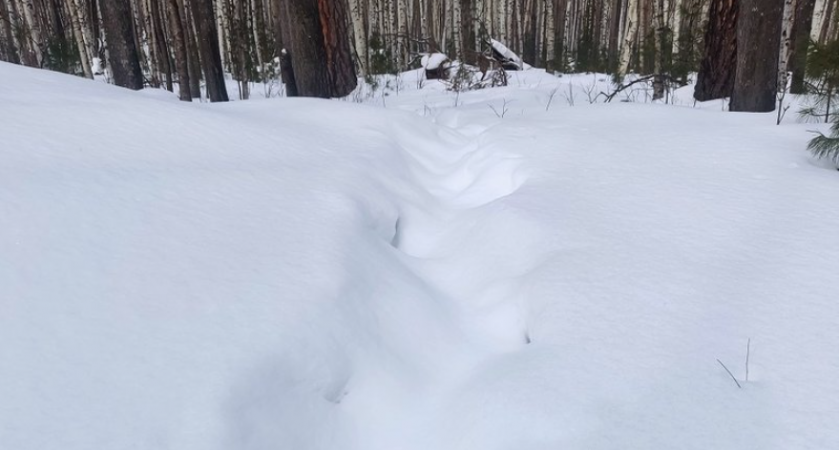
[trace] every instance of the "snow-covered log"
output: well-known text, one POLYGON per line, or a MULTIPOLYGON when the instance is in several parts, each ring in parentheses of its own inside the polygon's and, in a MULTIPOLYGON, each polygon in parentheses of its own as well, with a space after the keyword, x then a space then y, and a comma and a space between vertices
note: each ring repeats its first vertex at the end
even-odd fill
POLYGON ((499 41, 490 38, 490 43, 494 57, 500 62, 505 70, 512 70, 516 71, 523 70, 524 64, 519 56, 499 41))

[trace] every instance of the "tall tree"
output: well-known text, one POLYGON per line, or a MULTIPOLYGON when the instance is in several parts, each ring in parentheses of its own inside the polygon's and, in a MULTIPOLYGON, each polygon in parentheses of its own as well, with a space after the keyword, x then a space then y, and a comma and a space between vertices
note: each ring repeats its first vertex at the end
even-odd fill
POLYGON ((6 3, 6 0, 0 0, 0 59, 12 63, 19 64, 20 60, 13 33, 13 24, 11 15, 6 3))
POLYGON ((327 98, 346 96, 355 89, 357 81, 350 48, 350 40, 348 12, 346 0, 285 0, 285 25, 288 37, 286 48, 291 61, 297 93, 302 96, 327 98))
POLYGON ((474 0, 458 0, 460 3, 460 17, 461 21, 460 26, 460 33, 462 41, 461 46, 463 55, 461 56, 464 62, 471 64, 476 62, 477 56, 475 49, 476 36, 474 18, 474 0))
POLYGON ((788 72, 789 62, 792 51, 792 32, 794 21, 795 4, 794 0, 784 0, 783 6, 781 30, 778 65, 777 86, 778 92, 784 92, 787 87, 788 81, 788 72))
POLYGON ((178 75, 179 93, 179 99, 183 101, 192 101, 192 96, 190 90, 189 58, 187 51, 187 46, 181 13, 177 0, 168 0, 166 3, 175 56, 175 64, 178 75))
POLYGON ((797 94, 801 94, 805 93, 805 72, 812 25, 812 21, 815 5, 815 0, 798 0, 796 6, 794 18, 793 30, 791 34, 791 41, 792 53, 789 68, 792 74, 790 92, 797 94))
POLYGON ((100 4, 103 26, 105 34, 110 66, 114 81, 116 85, 136 90, 142 89, 144 84, 137 50, 135 43, 132 23, 133 19, 129 0, 102 0, 100 4))
POLYGON ((778 72, 779 51, 784 0, 741 0, 737 30, 737 60, 735 81, 730 102, 730 111, 747 112, 769 112, 775 109, 778 72))
POLYGON ((700 101, 706 101, 730 96, 734 85, 737 60, 737 28, 739 13, 739 7, 738 0, 712 0, 709 10, 709 18, 705 38, 704 56, 701 61, 694 93, 694 98, 700 101))
POLYGON ((201 64, 204 72, 204 76, 207 89, 207 95, 211 102, 225 102, 229 100, 225 84, 224 72, 222 66, 218 34, 214 16, 212 0, 190 0, 191 13, 197 30, 197 37, 201 64))

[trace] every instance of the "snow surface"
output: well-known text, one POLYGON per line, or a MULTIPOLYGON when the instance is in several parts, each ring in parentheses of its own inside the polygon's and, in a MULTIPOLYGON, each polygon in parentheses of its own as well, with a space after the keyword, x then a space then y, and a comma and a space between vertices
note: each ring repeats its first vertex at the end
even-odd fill
POLYGON ((775 115, 721 113, 719 102, 694 107, 636 103, 590 104, 586 76, 556 78, 536 70, 512 74, 509 87, 454 94, 435 84, 358 99, 376 106, 311 98, 187 105, 160 91, 133 92, 59 74, 0 63, 0 449, 408 449, 832 449, 838 441, 838 173, 803 150, 815 125, 775 122, 775 115), (731 370, 743 388, 738 388, 717 359, 731 370), (749 382, 744 360, 750 339, 749 382))

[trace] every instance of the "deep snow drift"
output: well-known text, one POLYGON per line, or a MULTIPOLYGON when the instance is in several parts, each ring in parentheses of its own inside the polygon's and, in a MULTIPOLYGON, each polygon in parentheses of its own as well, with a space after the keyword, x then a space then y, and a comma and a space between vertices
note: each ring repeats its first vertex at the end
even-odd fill
POLYGON ((362 105, 337 101, 277 99, 216 105, 180 103, 164 92, 134 92, 57 74, 0 63, 0 441, 0 449, 144 449, 746 449, 832 448, 838 440, 838 173, 803 151, 813 125, 775 124, 772 115, 727 114, 715 107, 633 104, 588 105, 580 88, 561 102, 555 78, 535 70, 515 74, 510 87, 457 95, 431 84, 362 105), (751 341, 748 382, 745 363, 747 338, 751 341), (739 389, 717 359, 724 363, 743 387, 739 389))

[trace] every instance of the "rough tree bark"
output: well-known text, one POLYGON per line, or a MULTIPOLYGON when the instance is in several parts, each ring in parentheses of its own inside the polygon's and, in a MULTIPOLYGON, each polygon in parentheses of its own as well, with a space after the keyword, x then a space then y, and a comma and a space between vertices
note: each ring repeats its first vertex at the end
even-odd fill
POLYGON ((736 73, 730 104, 730 111, 747 112, 770 112, 775 109, 778 72, 779 50, 784 0, 741 0, 737 38, 738 43, 736 73))
POLYGON ((181 13, 177 0, 167 0, 168 16, 175 56, 175 64, 178 75, 179 93, 179 99, 183 101, 192 101, 192 96, 190 90, 189 57, 188 56, 185 35, 181 13))
POLYGON ((201 64, 198 49, 198 43, 196 35, 196 28, 191 16, 187 3, 183 0, 178 0, 179 9, 182 13, 182 21, 185 33, 184 37, 187 43, 188 59, 188 66, 190 74, 190 91, 192 99, 201 99, 201 90, 200 86, 202 77, 201 64))
POLYGON ((694 98, 699 101, 706 101, 730 96, 734 85, 737 60, 737 26, 739 14, 738 0, 712 0, 709 10, 709 19, 705 36, 704 55, 699 68, 694 94, 694 98))
POLYGON ((115 85, 136 90, 142 89, 144 84, 137 50, 135 43, 132 22, 133 20, 129 0, 101 0, 100 7, 109 58, 109 62, 115 85))
POLYGON ((285 28, 287 29, 288 40, 286 47, 294 74, 294 81, 298 95, 302 96, 327 98, 346 96, 355 89, 357 81, 350 48, 346 0, 286 0, 285 28))
POLYGON ((217 29, 215 24, 212 0, 191 0, 190 3, 192 16, 196 25, 198 42, 201 64, 203 68, 208 97, 211 102, 225 102, 229 100, 225 84, 224 74, 221 59, 217 29))
POLYGON ((170 51, 165 37, 163 20, 162 20, 159 0, 149 0, 150 26, 150 33, 153 37, 157 45, 157 63, 163 68, 165 79, 166 89, 171 92, 173 91, 173 85, 172 66, 170 58, 170 51))
POLYGON ((461 30, 460 30, 462 42, 461 45, 463 54, 462 57, 463 61, 468 64, 474 64, 477 60, 477 55, 475 52, 476 35, 473 14, 474 16, 474 0, 458 0, 460 3, 461 30))
POLYGON ((815 0, 798 0, 794 16, 794 21, 793 30, 791 34, 791 44, 792 52, 789 69, 792 74, 790 92, 796 94, 804 94, 806 90, 805 79, 805 72, 812 25, 812 20, 815 4, 815 0))

